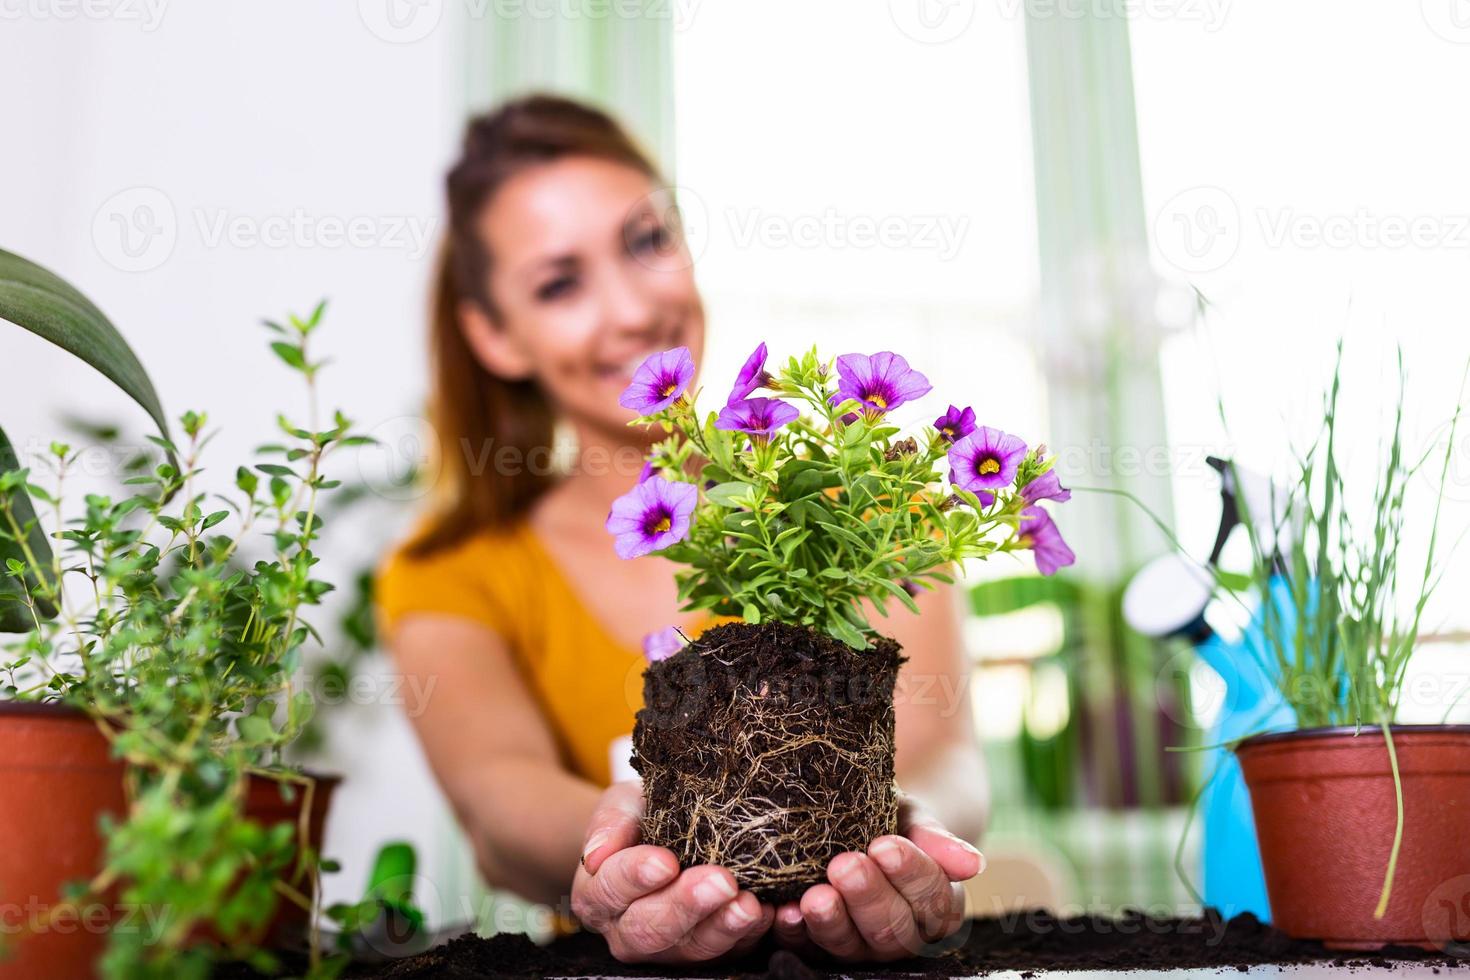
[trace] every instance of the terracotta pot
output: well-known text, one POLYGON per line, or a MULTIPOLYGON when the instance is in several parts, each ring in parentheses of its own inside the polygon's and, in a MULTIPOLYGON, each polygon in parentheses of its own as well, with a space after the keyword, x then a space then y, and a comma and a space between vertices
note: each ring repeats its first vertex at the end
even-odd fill
POLYGON ((1392 731, 1404 795, 1403 838, 1389 904, 1383 919, 1374 919, 1395 833, 1396 813, 1395 792, 1387 747, 1380 730, 1340 728, 1270 734, 1247 739, 1236 749, 1250 793, 1274 925, 1294 937, 1318 939, 1335 948, 1372 949, 1393 943, 1470 952, 1470 824, 1470 726, 1395 726, 1392 731))
MULTIPOLYGON (((0 702, 0 897, 0 943, 10 956, 0 961, 0 974, 8 980, 90 977, 109 928, 131 920, 105 897, 47 924, 42 931, 27 932, 28 925, 42 921, 56 906, 64 883, 91 880, 100 864, 104 849, 97 823, 103 814, 119 815, 124 812, 123 764, 111 757, 109 744, 89 716, 62 706, 0 702)), ((285 802, 275 781, 251 778, 247 791, 246 814, 266 824, 299 819, 304 794, 285 802)), ((320 847, 331 795, 339 779, 319 776, 310 819, 310 839, 315 849, 320 847)), ((272 941, 300 933, 307 921, 306 912, 283 901, 266 931, 272 941)))

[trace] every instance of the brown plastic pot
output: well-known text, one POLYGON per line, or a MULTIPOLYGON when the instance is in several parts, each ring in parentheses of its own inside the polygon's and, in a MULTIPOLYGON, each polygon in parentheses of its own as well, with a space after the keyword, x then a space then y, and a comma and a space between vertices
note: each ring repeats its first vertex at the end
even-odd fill
MULTIPOLYGON (((92 880, 104 853, 98 822, 103 814, 121 815, 125 808, 122 763, 111 757, 109 743, 88 715, 63 706, 0 702, 0 946, 10 955, 0 961, 0 975, 13 980, 90 976, 111 927, 147 928, 147 923, 103 897, 74 909, 61 905, 61 890, 66 883, 92 880)), ((276 782, 252 777, 247 788, 246 814, 265 824, 299 820, 305 794, 285 802, 276 782)), ((309 825, 310 842, 319 851, 336 777, 318 777, 309 825)), ((306 924, 306 912, 283 901, 265 933, 273 940, 299 933, 306 924)))
POLYGON ((1335 948, 1373 949, 1394 943, 1461 950, 1470 938, 1470 726, 1395 726, 1392 731, 1403 789, 1405 826, 1390 900, 1383 919, 1374 918, 1397 826, 1395 792, 1387 747, 1381 730, 1336 728, 1262 735, 1245 740, 1236 749, 1250 793, 1274 925, 1293 937, 1317 939, 1335 948))

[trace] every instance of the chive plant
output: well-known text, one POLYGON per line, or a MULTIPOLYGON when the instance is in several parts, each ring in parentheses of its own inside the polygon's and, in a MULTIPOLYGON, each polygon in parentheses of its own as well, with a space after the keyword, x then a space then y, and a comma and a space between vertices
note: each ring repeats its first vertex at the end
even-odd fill
POLYGON ((1441 512, 1465 390, 1463 382, 1448 432, 1448 447, 1440 458, 1432 447, 1416 457, 1405 447, 1404 410, 1407 381, 1401 350, 1397 362, 1398 389, 1390 436, 1377 469, 1372 495, 1363 512, 1356 509, 1339 462, 1342 347, 1339 342, 1332 381, 1323 399, 1323 423, 1307 450, 1298 456, 1282 508, 1272 493, 1272 513, 1251 515, 1243 494, 1239 501, 1253 556, 1252 586, 1262 609, 1266 664, 1300 729, 1342 727, 1379 729, 1385 740, 1396 791, 1397 825, 1376 917, 1385 915, 1403 835, 1403 794, 1391 725, 1395 722, 1409 662, 1417 646, 1424 610, 1443 573, 1437 563, 1441 512), (1406 508, 1409 487, 1436 459, 1439 464, 1437 497, 1427 526, 1427 553, 1422 570, 1400 568, 1400 550, 1413 509, 1406 508))

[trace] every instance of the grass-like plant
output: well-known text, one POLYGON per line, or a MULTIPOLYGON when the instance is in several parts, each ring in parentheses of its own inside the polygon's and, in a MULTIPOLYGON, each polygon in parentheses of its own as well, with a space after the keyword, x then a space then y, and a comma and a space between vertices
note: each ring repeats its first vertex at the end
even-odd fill
POLYGON ((1398 387, 1391 437, 1380 449, 1373 492, 1366 504, 1354 499, 1338 461, 1343 441, 1338 427, 1342 372, 1342 346, 1339 342, 1332 381, 1323 401, 1323 422, 1314 440, 1297 459, 1280 507, 1271 493, 1270 514, 1251 514, 1245 494, 1238 497, 1253 556, 1252 588, 1260 604, 1266 649, 1258 651, 1301 729, 1333 727, 1378 728, 1385 738, 1395 784, 1397 807, 1396 830, 1376 917, 1386 912, 1403 834, 1403 796, 1391 726, 1395 722, 1409 662, 1417 646, 1424 609, 1443 575, 1437 564, 1441 513, 1465 391, 1463 381, 1442 458, 1431 447, 1414 457, 1404 445, 1404 404, 1407 381, 1401 351, 1398 358, 1398 387), (1423 517, 1405 509, 1409 486, 1438 458, 1438 492, 1427 525, 1427 550, 1423 570, 1400 569, 1400 549, 1411 517, 1423 517))
POLYGON ((28 613, 30 625, 0 658, 0 698, 71 704, 93 717, 126 765, 130 809, 105 827, 106 856, 94 879, 71 890, 71 903, 115 893, 117 903, 150 912, 149 928, 113 930, 102 968, 106 976, 206 977, 215 954, 199 943, 202 927, 224 942, 230 954, 264 957, 248 944, 281 900, 312 906, 318 861, 305 846, 305 827, 258 825, 244 814, 245 789, 251 774, 283 782, 310 802, 312 780, 280 764, 282 750, 299 734, 312 712, 312 694, 296 688, 295 673, 313 629, 302 615, 333 587, 316 577, 321 498, 339 485, 323 468, 331 453, 366 441, 339 412, 326 422, 317 418, 315 383, 321 365, 308 350, 324 313, 321 305, 309 316, 271 325, 274 352, 306 385, 310 407, 304 423, 277 416, 281 441, 258 449, 260 462, 235 470, 233 496, 218 497, 201 489, 202 453, 210 438, 206 415, 190 412, 180 418, 184 440, 151 437, 166 457, 130 480, 128 497, 89 495, 73 510, 65 493, 76 454, 68 445, 52 444, 45 476, 26 468, 0 472, 0 540, 18 556, 5 559, 12 596, 28 613), (48 522, 45 552, 32 546, 48 522))
POLYGON ((671 434, 656 445, 638 485, 614 505, 607 525, 625 559, 655 551, 684 566, 676 575, 685 609, 812 627, 861 650, 876 634, 862 606, 866 599, 884 616, 891 600, 917 611, 913 593, 937 581, 950 582, 952 569, 964 560, 1031 550, 1041 571, 1049 574, 1075 560, 1041 501, 1069 499, 1042 447, 1029 447, 1018 437, 975 423, 975 412, 953 406, 925 430, 903 439, 888 413, 930 391, 928 380, 895 353, 851 354, 824 362, 813 349, 774 374, 766 372, 767 348, 763 342, 745 363, 721 409, 699 416, 689 387, 696 371, 688 350, 681 348, 655 354, 639 368, 621 402, 642 416, 632 424, 662 424, 671 434))

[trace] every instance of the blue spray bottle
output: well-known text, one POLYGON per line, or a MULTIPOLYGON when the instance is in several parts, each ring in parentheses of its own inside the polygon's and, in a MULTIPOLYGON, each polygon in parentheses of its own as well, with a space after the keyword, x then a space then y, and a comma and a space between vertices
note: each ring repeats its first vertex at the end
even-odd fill
MULTIPOLYGON (((1215 632, 1205 620, 1205 612, 1217 590, 1213 574, 1230 534, 1241 522, 1240 496, 1245 496, 1248 514, 1272 514, 1269 482, 1213 457, 1208 461, 1221 475, 1222 514, 1214 546, 1205 567, 1179 554, 1165 555, 1145 565, 1131 580, 1124 596, 1124 617, 1136 631, 1156 638, 1183 637, 1194 645, 1197 655, 1219 676, 1218 711, 1204 732, 1205 758, 1202 772, 1208 781, 1199 803, 1203 827, 1203 898, 1228 917, 1248 911, 1269 922, 1269 907, 1248 792, 1236 758, 1223 744, 1271 728, 1290 727, 1292 713, 1276 691, 1274 660, 1263 633, 1263 612, 1258 608, 1236 639, 1226 639, 1215 632)), ((1271 581, 1279 615, 1290 617, 1292 607, 1282 579, 1271 581)))

